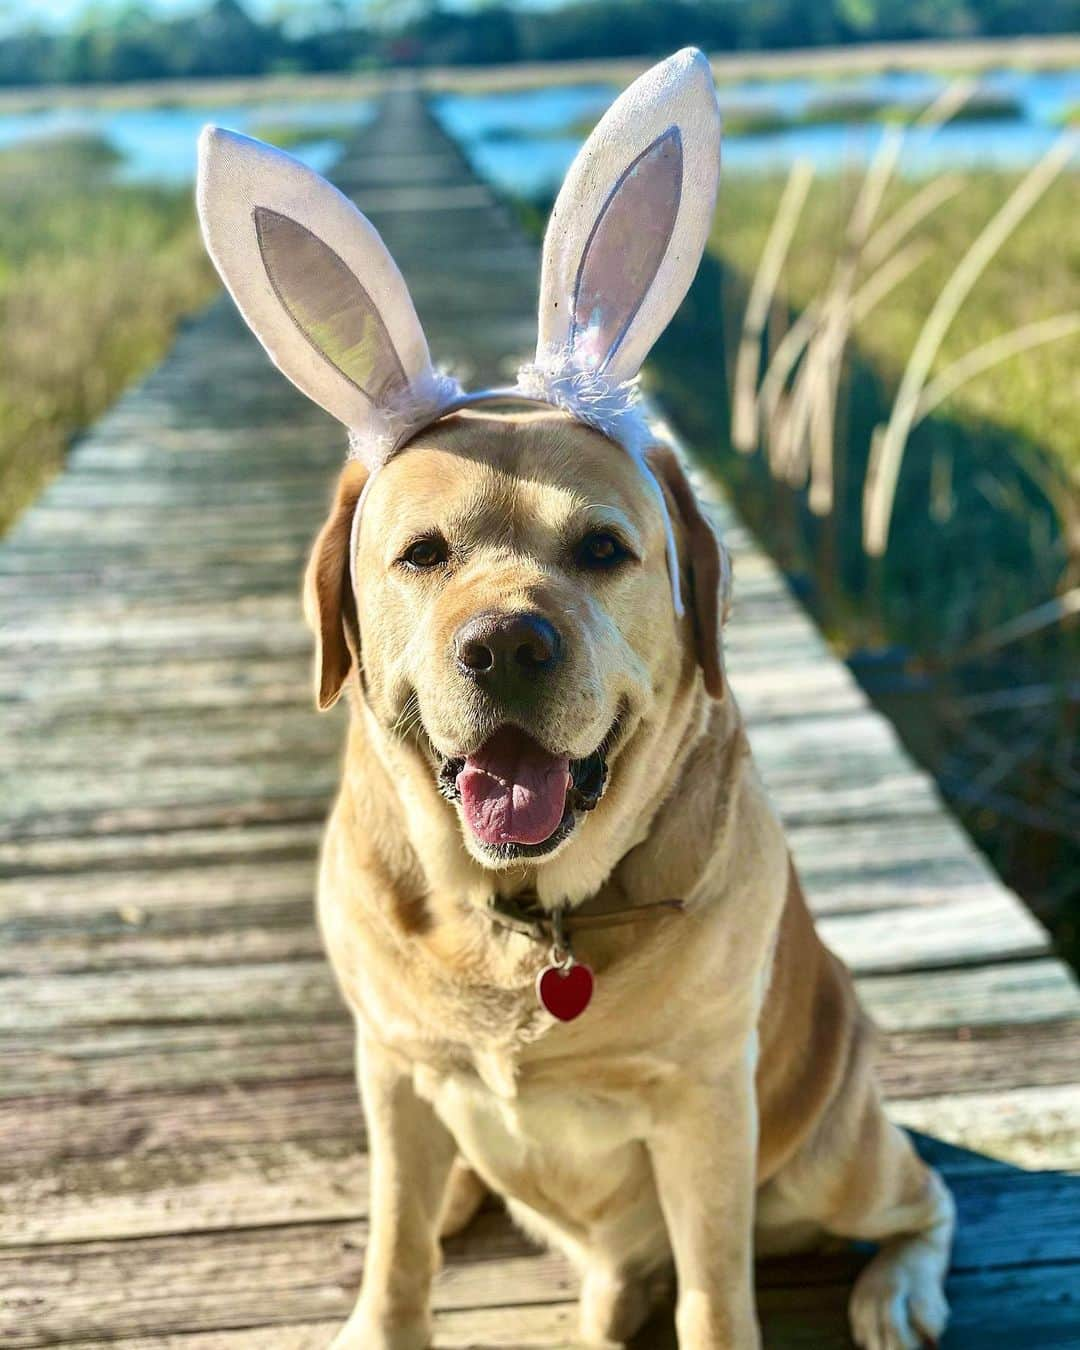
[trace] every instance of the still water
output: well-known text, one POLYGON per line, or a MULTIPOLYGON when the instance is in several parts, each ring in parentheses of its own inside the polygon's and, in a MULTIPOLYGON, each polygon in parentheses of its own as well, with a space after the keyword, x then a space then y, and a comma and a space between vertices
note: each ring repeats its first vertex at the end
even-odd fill
MULTIPOLYGON (((310 136, 289 151, 321 172, 332 164, 341 146, 336 134, 342 126, 361 127, 375 115, 374 101, 353 99, 224 105, 130 108, 60 107, 0 116, 0 146, 72 133, 102 135, 123 155, 116 175, 129 181, 181 184, 194 177, 196 139, 203 124, 213 122, 244 132, 271 123, 310 130, 310 136)), ((792 126, 725 136, 724 161, 727 172, 766 172, 785 169, 795 157, 809 157, 823 173, 840 169, 867 158, 884 133, 882 123, 866 115, 866 101, 899 106, 921 107, 945 86, 942 77, 896 70, 859 78, 756 80, 723 84, 719 98, 730 114, 765 113, 792 126), (798 124, 824 100, 833 107, 836 120, 798 124), (845 117, 844 101, 853 103, 845 117)), ((558 185, 580 143, 585 126, 601 114, 616 92, 610 85, 591 84, 492 94, 446 94, 433 100, 434 111, 484 176, 512 192, 530 196, 549 193, 558 185)), ((1003 70, 985 73, 978 81, 979 97, 1004 100, 1008 115, 957 121, 933 133, 909 132, 901 171, 918 175, 953 167, 1022 168, 1034 161, 1061 132, 1062 124, 1080 108, 1080 70, 1046 71, 1003 70)))
MULTIPOLYGON (((444 95, 433 103, 439 119, 463 146, 479 173, 509 191, 523 196, 542 196, 556 189, 581 142, 584 125, 603 111, 615 92, 609 86, 589 85, 486 95, 444 95)), ((1022 169, 1035 161, 1061 133, 1063 123, 1080 105, 1080 70, 1042 72, 1004 70, 987 73, 978 80, 978 97, 1010 101, 1016 109, 1006 116, 956 121, 932 133, 915 129, 907 134, 900 171, 915 176, 952 168, 1022 169)), ((842 107, 845 100, 921 108, 945 87, 942 77, 912 72, 885 72, 871 77, 823 81, 806 79, 760 80, 726 84, 720 88, 720 103, 730 114, 757 111, 792 120, 806 116, 822 99, 842 107)), ((728 133, 723 144, 726 172, 772 172, 786 169, 795 158, 810 158, 821 172, 837 171, 868 158, 885 132, 881 121, 841 114, 838 120, 743 134, 728 133)))
POLYGON ((310 128, 311 138, 289 149, 291 153, 320 172, 329 168, 338 154, 340 142, 325 132, 344 126, 361 127, 374 116, 374 102, 364 100, 131 108, 60 107, 22 114, 0 114, 0 148, 17 143, 74 134, 103 136, 123 157, 116 174, 126 181, 184 184, 194 178, 197 140, 201 128, 209 121, 244 133, 267 123, 310 128))

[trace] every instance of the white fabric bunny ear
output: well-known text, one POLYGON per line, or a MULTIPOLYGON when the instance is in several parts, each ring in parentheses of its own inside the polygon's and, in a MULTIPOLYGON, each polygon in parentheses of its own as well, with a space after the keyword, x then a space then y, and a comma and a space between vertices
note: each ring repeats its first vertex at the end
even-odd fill
POLYGON ((591 134, 571 166, 553 209, 544 242, 536 362, 522 372, 521 385, 564 406, 613 401, 615 406, 598 409, 598 424, 607 416, 617 421, 621 389, 624 402, 644 360, 687 292, 703 253, 715 202, 720 163, 720 120, 711 70, 702 52, 688 47, 647 71, 618 98, 591 134))
POLYGON ((243 316, 280 370, 312 399, 349 428, 355 451, 375 469, 387 458, 404 435, 430 420, 461 392, 458 384, 432 370, 427 343, 403 278, 374 227, 347 198, 324 179, 292 157, 252 139, 215 127, 207 127, 200 138, 197 204, 207 249, 243 316))

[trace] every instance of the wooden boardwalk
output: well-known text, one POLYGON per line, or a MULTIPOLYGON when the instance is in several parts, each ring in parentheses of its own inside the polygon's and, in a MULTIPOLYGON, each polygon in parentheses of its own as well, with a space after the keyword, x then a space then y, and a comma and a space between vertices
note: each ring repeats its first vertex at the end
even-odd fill
MULTIPOLYGON (((298 603, 300 569, 343 453, 342 434, 287 387, 223 302, 183 331, 170 358, 81 442, 69 465, 0 550, 0 1344, 294 1350, 325 1345, 357 1289, 365 1235, 366 1159, 351 1074, 351 1036, 312 927, 313 857, 334 780, 343 719, 310 708, 309 645, 298 603)), ((884 1033, 883 1075, 896 1117, 945 1141, 925 1144, 947 1172, 961 1210, 947 1347, 1080 1347, 1080 1182, 1066 1174, 1080 1163, 1080 999, 1037 924, 998 882, 788 594, 775 571, 722 501, 717 505, 736 556, 737 604, 728 644, 734 684, 826 937, 846 959, 884 1033)), ((474 361, 470 378, 492 377, 500 360, 531 345, 537 255, 412 94, 400 91, 344 158, 335 177, 378 222, 408 278, 438 355, 474 361)), ((435 1292, 439 1347, 553 1347, 573 1344, 575 1281, 561 1261, 529 1248, 494 1210, 450 1246, 435 1292)), ((759 1277, 767 1347, 844 1347, 844 1307, 854 1257, 764 1266, 759 1277)), ((670 1328, 658 1322, 639 1344, 670 1346, 670 1328)))

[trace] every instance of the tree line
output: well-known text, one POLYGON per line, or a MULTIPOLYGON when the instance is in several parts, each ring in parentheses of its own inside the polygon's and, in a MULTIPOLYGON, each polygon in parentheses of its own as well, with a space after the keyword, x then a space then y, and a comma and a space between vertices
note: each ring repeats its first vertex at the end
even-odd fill
POLYGON ((283 5, 272 20, 259 20, 238 0, 211 0, 201 12, 167 16, 136 0, 94 5, 71 27, 59 31, 31 21, 0 39, 0 85, 107 82, 376 69, 398 65, 487 64, 581 58, 659 55, 690 42, 714 51, 760 50, 893 40, 1056 33, 1080 29, 1080 0, 908 0, 900 5, 878 0, 572 0, 554 8, 517 8, 511 3, 444 4, 444 0, 330 0, 316 23, 283 5))

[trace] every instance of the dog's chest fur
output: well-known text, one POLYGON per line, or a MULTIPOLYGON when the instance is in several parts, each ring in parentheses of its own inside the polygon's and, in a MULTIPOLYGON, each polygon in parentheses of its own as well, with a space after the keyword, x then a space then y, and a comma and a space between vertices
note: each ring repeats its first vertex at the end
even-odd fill
POLYGON ((546 1066, 539 1075, 522 1068, 513 1054, 490 1051, 475 1054, 474 1067, 441 1071, 420 1064, 413 1070, 417 1093, 429 1100, 456 1140, 463 1155, 494 1189, 538 1215, 582 1233, 594 1225, 618 1219, 630 1225, 637 1243, 648 1233, 650 1243, 661 1225, 648 1156, 641 1142, 652 1121, 647 1097, 632 1088, 632 1083, 655 1073, 653 1066, 625 1064, 618 1075, 601 1072, 593 1087, 579 1065, 563 1080, 556 1066, 546 1066))

